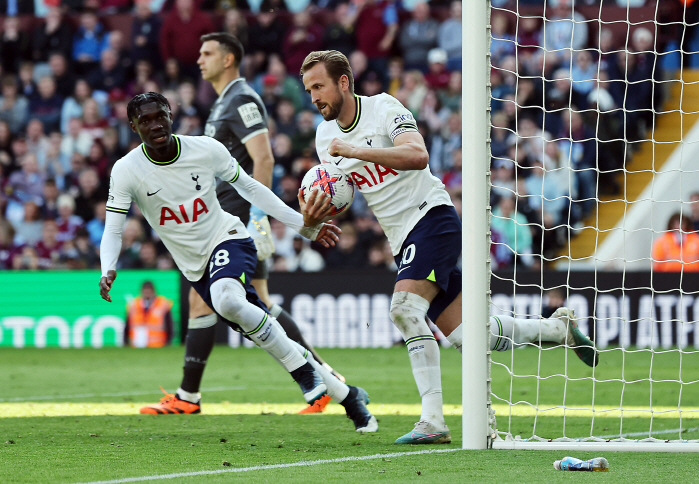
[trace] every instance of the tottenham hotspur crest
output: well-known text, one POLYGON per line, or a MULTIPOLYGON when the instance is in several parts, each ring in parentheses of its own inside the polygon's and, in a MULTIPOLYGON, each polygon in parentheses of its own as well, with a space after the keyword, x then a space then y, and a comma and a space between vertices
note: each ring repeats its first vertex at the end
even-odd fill
POLYGON ((198 192, 202 188, 198 181, 199 177, 199 175, 195 175, 194 173, 191 173, 192 180, 196 183, 195 188, 198 192))

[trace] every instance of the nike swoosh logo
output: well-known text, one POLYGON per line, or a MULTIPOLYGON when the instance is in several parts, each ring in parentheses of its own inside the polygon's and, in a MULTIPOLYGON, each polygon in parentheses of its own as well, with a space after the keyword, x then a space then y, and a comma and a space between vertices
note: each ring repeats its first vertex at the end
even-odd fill
POLYGON ((152 193, 147 192, 147 196, 152 196, 156 194, 160 191, 162 190, 162 188, 152 193))
POLYGON ((410 437, 417 440, 427 439, 426 438, 436 437, 445 433, 441 432, 430 434, 422 434, 413 432, 410 437))
POLYGON ((211 278, 218 272, 224 269, 225 268, 220 268, 210 273, 210 278, 211 278))
POLYGON ((335 162, 333 162, 337 165, 339 165, 339 164, 344 158, 345 157, 341 157, 340 160, 339 160, 335 162))
POLYGON ((399 270, 398 270, 397 274, 401 274, 399 273, 406 269, 410 267, 411 266, 407 266, 403 268, 402 268, 399 270))

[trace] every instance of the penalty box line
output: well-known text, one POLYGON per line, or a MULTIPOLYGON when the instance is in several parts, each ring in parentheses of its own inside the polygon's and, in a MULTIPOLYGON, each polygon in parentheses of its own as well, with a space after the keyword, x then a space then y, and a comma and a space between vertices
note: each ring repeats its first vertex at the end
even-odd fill
POLYGON ((242 468, 222 469, 216 470, 176 473, 159 475, 135 477, 111 480, 93 481, 82 483, 80 484, 118 484, 136 482, 182 478, 206 475, 211 475, 231 473, 238 473, 262 470, 278 469, 296 467, 303 467, 353 461, 361 461, 377 459, 416 455, 443 453, 459 451, 464 449, 458 448, 451 448, 449 449, 435 449, 407 452, 399 452, 383 454, 378 454, 366 456, 353 456, 331 459, 327 459, 311 461, 303 461, 281 464, 261 465, 242 468))

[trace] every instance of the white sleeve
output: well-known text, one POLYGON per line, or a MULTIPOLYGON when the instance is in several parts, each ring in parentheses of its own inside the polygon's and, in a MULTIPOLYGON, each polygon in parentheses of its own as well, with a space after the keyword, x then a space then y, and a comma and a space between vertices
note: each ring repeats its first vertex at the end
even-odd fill
POLYGON ((238 162, 235 158, 231 156, 227 149, 222 143, 215 139, 202 136, 201 138, 206 140, 211 145, 207 152, 210 154, 210 160, 213 164, 214 175, 222 180, 232 183, 236 180, 240 171, 240 167, 238 162))
POLYGON ((130 183, 131 178, 124 161, 118 160, 112 168, 109 184, 109 193, 106 207, 105 228, 100 247, 100 255, 102 276, 106 276, 108 270, 115 270, 117 261, 121 250, 123 225, 132 202, 130 183))
POLYGON ((302 215, 285 205, 270 189, 251 177, 243 170, 238 170, 234 179, 230 181, 232 185, 243 198, 269 215, 275 218, 307 238, 315 240, 320 230, 322 224, 312 227, 303 227, 304 224, 302 215))
POLYGON ((106 211, 105 228, 101 242, 100 249, 100 255, 102 276, 106 276, 109 270, 115 270, 118 258, 121 252, 122 240, 122 231, 126 217, 126 213, 121 213, 106 211))
POLYGON ((406 132, 414 131, 418 131, 415 119, 410 111, 401 104, 398 100, 387 94, 383 94, 381 100, 381 105, 379 111, 384 116, 383 121, 383 127, 386 135, 390 137, 393 142, 397 136, 406 132))

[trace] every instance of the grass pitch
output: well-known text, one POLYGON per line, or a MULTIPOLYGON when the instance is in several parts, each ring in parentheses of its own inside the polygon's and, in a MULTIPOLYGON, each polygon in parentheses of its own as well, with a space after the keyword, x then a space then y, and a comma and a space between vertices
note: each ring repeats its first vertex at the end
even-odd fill
MULTIPOLYGON (((299 389, 287 374, 260 349, 215 348, 203 381, 203 414, 187 416, 149 416, 137 414, 139 406, 158 401, 159 384, 173 392, 180 383, 183 347, 139 351, 127 348, 66 350, 56 349, 0 349, 0 483, 153 482, 438 482, 531 482, 594 479, 617 482, 658 482, 673 479, 694 480, 696 455, 687 454, 604 453, 611 465, 609 474, 567 473, 553 470, 552 463, 569 452, 461 451, 461 356, 453 350, 442 351, 445 410, 453 438, 453 445, 408 447, 393 445, 394 439, 411 429, 419 414, 419 400, 404 348, 376 350, 322 349, 322 355, 354 384, 367 388, 373 400, 369 408, 378 416, 381 431, 372 435, 358 435, 338 404, 332 403, 323 415, 295 415, 304 406, 299 389), (438 453, 412 454, 435 449, 438 453)), ((530 348, 494 355, 493 375, 499 428, 523 436, 560 437, 563 423, 568 437, 583 437, 591 433, 650 432, 647 408, 677 408, 680 395, 687 414, 683 414, 683 428, 699 427, 691 403, 699 404, 698 384, 699 366, 686 354, 681 363, 671 354, 655 355, 650 375, 647 353, 625 354, 626 385, 616 381, 621 373, 621 352, 605 353, 593 376, 604 383, 592 383, 593 370, 582 365, 573 353, 554 348, 540 353, 530 348), (589 416, 572 413, 569 409, 590 406, 593 391, 596 403, 639 408, 638 416, 623 419, 598 405, 593 424, 589 416), (535 401, 538 387, 540 413, 523 403, 510 408, 505 401, 535 401), (566 382, 559 375, 566 369, 575 380, 566 382), (661 380, 677 380, 680 365, 684 384, 661 380), (540 372, 544 380, 529 376, 540 372)), ((678 427, 678 416, 670 412, 654 415, 652 430, 657 438, 676 438, 676 434, 662 434, 678 427)), ((699 438, 698 429, 685 432, 682 438, 699 438)), ((595 457, 573 453, 580 458, 595 457)))

